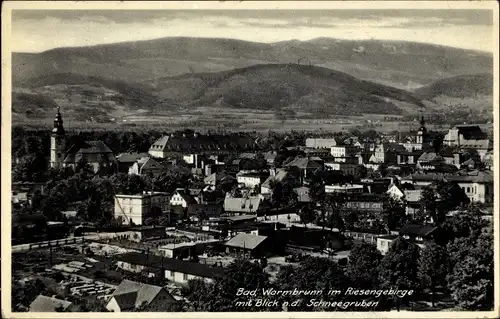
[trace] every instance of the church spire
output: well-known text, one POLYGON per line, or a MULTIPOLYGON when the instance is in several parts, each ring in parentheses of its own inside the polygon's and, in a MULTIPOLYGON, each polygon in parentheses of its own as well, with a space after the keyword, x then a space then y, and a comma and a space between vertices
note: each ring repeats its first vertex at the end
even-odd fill
POLYGON ((56 116, 54 120, 54 126, 52 132, 54 134, 60 135, 64 135, 65 131, 64 133, 63 120, 60 112, 60 108, 61 107, 57 106, 57 112, 56 116))

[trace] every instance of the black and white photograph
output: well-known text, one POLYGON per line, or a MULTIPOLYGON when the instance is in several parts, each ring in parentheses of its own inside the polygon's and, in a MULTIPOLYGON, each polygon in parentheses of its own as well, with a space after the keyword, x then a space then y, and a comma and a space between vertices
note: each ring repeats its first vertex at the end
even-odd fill
POLYGON ((6 1, 2 9, 2 312, 6 318, 67 318, 81 312, 103 317, 122 312, 151 312, 147 318, 197 315, 218 318, 252 313, 280 318, 338 316, 342 313, 381 318, 495 318, 499 316, 498 191, 498 5, 497 1, 373 2, 144 2, 38 2, 6 1))

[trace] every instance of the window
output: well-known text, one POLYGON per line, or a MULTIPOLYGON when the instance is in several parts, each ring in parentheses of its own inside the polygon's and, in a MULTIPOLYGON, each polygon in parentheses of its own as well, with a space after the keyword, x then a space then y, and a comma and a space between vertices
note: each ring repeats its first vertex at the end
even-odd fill
POLYGON ((467 193, 470 193, 470 187, 467 187, 467 193))
POLYGON ((183 280, 188 280, 188 274, 183 274, 183 280))

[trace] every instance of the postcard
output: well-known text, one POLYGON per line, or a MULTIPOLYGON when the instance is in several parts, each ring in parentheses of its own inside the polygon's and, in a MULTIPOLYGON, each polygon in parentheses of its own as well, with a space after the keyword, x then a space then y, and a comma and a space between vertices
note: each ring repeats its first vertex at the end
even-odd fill
POLYGON ((443 1, 421 2, 377 1, 206 2, 90 1, 6 1, 2 8, 2 312, 4 318, 135 318, 260 318, 495 318, 499 316, 498 86, 498 4, 493 1, 443 1))

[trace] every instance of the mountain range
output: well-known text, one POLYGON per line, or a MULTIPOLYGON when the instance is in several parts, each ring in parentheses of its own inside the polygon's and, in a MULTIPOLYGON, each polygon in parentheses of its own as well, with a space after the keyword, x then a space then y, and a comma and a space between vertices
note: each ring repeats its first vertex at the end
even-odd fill
POLYGON ((84 47, 59 48, 39 53, 12 53, 13 113, 21 117, 42 117, 51 112, 54 105, 61 105, 70 115, 84 119, 89 116, 152 111, 161 113, 173 109, 209 106, 271 110, 307 111, 317 114, 334 114, 357 115, 365 113, 394 114, 405 114, 433 104, 424 102, 438 95, 455 97, 460 94, 470 96, 491 95, 493 59, 490 53, 420 43, 370 40, 354 41, 320 38, 307 41, 293 40, 267 44, 228 39, 174 37, 145 41, 130 42, 84 47))

